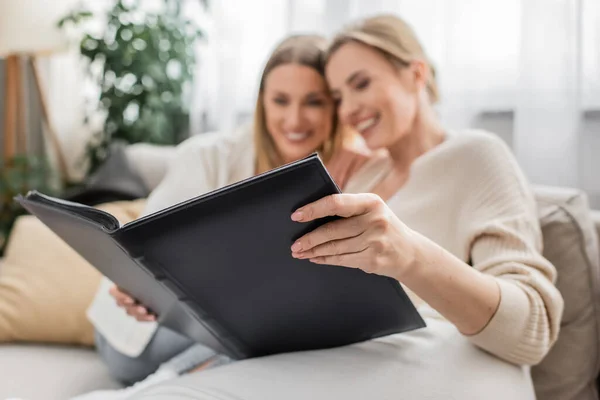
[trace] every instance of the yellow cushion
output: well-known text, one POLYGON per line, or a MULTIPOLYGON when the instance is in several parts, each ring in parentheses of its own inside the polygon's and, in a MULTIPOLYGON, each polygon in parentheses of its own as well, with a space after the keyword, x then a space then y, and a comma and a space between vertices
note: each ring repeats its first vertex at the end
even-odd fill
MULTIPOLYGON (((101 278, 101 274, 88 263, 36 218, 31 216, 23 216, 17 219, 6 248, 5 257, 0 266, 0 342, 20 341, 88 345, 93 345, 93 328, 84 313, 91 302, 101 278)), ((145 200, 138 200, 109 203, 98 207, 112 214, 123 224, 137 218, 145 205, 145 200)))

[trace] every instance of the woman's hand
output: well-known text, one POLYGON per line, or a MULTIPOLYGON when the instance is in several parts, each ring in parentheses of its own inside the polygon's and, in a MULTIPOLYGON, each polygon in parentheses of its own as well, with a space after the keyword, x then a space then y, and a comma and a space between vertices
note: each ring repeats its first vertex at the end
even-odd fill
POLYGON ((292 214, 292 220, 299 222, 306 222, 329 216, 339 216, 344 218, 328 223, 301 237, 292 245, 292 257, 306 259, 318 264, 337 265, 361 269, 366 272, 389 276, 399 280, 415 265, 417 254, 417 235, 399 220, 379 196, 372 194, 336 194, 324 198, 300 208, 292 214))
POLYGON ((378 196, 371 194, 337 194, 326 197, 299 209, 292 216, 293 221, 306 222, 329 216, 340 216, 344 218, 326 224, 305 235, 292 245, 292 255, 296 258, 307 259, 316 263, 359 268, 366 272, 389 276, 403 283, 418 296, 454 324, 464 334, 470 335, 480 332, 488 323, 497 309, 500 301, 500 289, 494 277, 481 273, 425 237, 411 230, 401 222, 378 196))
POLYGON ((124 308, 128 315, 132 316, 137 320, 141 322, 156 321, 156 316, 150 312, 147 308, 141 305, 134 299, 127 294, 118 287, 113 285, 109 292, 115 299, 117 303, 120 307, 124 308))

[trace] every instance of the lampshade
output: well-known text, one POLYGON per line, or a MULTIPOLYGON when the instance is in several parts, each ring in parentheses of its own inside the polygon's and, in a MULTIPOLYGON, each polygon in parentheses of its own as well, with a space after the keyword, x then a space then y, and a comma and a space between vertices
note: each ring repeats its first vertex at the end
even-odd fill
POLYGON ((66 38, 56 25, 58 20, 68 13, 74 4, 74 0, 0 0, 0 58, 11 54, 20 53, 38 54, 55 52, 64 49, 67 45, 66 38))

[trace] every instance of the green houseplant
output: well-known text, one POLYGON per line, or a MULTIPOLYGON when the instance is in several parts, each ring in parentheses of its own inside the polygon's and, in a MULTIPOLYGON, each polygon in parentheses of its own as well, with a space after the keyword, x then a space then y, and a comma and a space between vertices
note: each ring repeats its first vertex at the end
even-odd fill
POLYGON ((188 112, 186 94, 189 90, 195 63, 194 43, 201 36, 201 32, 193 22, 181 16, 179 0, 164 0, 164 9, 160 14, 144 11, 144 0, 116 0, 111 8, 103 14, 96 14, 81 7, 58 21, 59 26, 65 28, 72 26, 83 32, 80 41, 80 53, 87 61, 87 72, 100 88, 97 111, 105 117, 102 129, 95 133, 88 145, 86 153, 89 163, 88 174, 94 172, 108 156, 112 142, 118 140, 128 143, 145 142, 159 144, 177 144, 188 135, 188 112), (104 22, 103 33, 94 33, 85 29, 86 23, 91 19, 104 22))
POLYGON ((54 195, 58 193, 60 183, 58 177, 52 170, 44 158, 32 155, 26 155, 20 154, 9 160, 0 161, 0 255, 2 255, 10 232, 15 221, 20 215, 25 214, 25 210, 17 203, 13 201, 14 197, 29 191, 35 189, 47 194, 54 195))

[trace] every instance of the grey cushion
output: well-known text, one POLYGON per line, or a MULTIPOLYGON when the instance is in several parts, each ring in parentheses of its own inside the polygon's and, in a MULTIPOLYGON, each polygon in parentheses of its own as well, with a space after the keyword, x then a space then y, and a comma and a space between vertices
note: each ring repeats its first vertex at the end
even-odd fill
POLYGON ((543 362, 531 369, 538 399, 547 400, 598 400, 598 395, 595 383, 600 367, 600 259, 596 231, 591 217, 586 195, 580 191, 567 189, 538 187, 536 191, 538 210, 544 242, 544 255, 558 270, 557 286, 565 300, 565 306, 559 339, 543 362))
POLYGON ((22 345, 10 344, 0 346, 0 399, 6 399, 16 397, 28 400, 64 400, 76 395, 99 389, 117 388, 119 387, 109 376, 106 368, 94 350, 81 348, 40 345, 22 345))
POLYGON ((150 192, 143 179, 136 169, 128 159, 125 150, 125 144, 118 142, 112 145, 110 155, 98 168, 92 175, 87 178, 84 186, 68 190, 62 195, 63 198, 88 205, 96 205, 113 201, 138 199, 147 197, 150 192))
POLYGON ((600 249, 600 211, 593 210, 591 214, 593 222, 594 222, 596 228, 599 246, 600 249))
MULTIPOLYGON (((151 191, 155 189, 164 177, 168 169, 170 163, 175 155, 177 150, 177 146, 159 145, 144 143, 136 143, 125 147, 125 154, 129 165, 137 172, 144 182, 147 188, 151 191)), ((220 131, 209 132, 201 133, 201 135, 208 140, 223 135, 220 131)), ((240 129, 250 129, 245 126, 240 129)))

